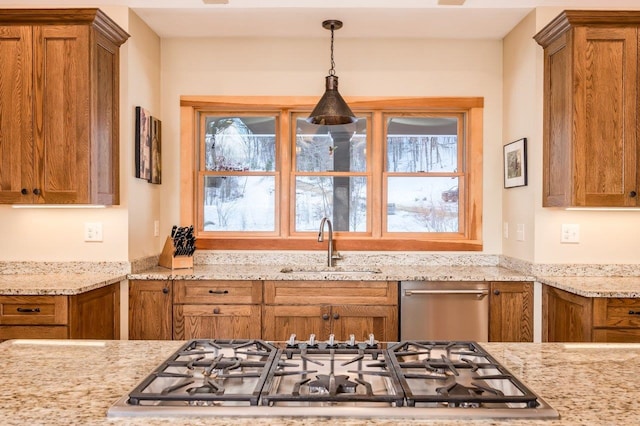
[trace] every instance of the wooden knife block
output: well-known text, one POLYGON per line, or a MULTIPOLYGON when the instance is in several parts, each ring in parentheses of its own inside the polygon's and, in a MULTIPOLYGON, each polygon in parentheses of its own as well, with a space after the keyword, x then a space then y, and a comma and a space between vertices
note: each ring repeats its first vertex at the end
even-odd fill
POLYGON ((193 256, 174 256, 175 248, 172 237, 167 237, 165 244, 159 259, 159 265, 171 269, 182 269, 193 268, 193 256))

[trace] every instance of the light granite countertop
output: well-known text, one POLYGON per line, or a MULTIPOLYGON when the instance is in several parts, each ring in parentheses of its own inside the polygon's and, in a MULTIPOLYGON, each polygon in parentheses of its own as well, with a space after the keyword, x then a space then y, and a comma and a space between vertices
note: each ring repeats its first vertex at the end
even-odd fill
POLYGON ((332 267, 322 266, 304 266, 296 265, 286 266, 264 265, 219 264, 221 265, 195 265, 193 269, 176 269, 172 270, 160 267, 152 268, 141 273, 128 275, 128 279, 137 279, 166 280, 170 279, 191 280, 328 280, 414 281, 534 281, 535 277, 502 267, 496 266, 425 266, 411 265, 383 266, 349 265, 332 267))
POLYGON ((126 280, 126 274, 109 272, 83 272, 79 273, 63 272, 44 274, 0 274, 0 295, 76 295, 109 285, 121 281, 126 280))
MULTIPOLYGON (((37 341, 7 341, 0 344, 0 357, 3 361, 3 385, 0 390, 0 417, 3 425, 45 424, 50 425, 193 425, 292 425, 326 424, 371 425, 421 424, 442 425, 461 424, 455 420, 398 418, 388 419, 294 418, 228 418, 218 417, 196 418, 106 418, 110 406, 128 392, 184 342, 178 341, 123 341, 41 340, 37 341)), ((560 420, 465 420, 464 424, 525 426, 536 425, 611 425, 636 424, 640 401, 640 389, 632 378, 640 373, 640 344, 480 343, 496 358, 529 387, 560 413, 560 420)))

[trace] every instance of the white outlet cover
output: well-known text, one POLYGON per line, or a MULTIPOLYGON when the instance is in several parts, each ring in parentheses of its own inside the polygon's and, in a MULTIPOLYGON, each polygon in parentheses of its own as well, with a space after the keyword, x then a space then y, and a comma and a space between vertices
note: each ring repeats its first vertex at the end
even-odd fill
POLYGON ((84 240, 87 242, 103 242, 103 231, 101 222, 86 222, 85 225, 85 229, 84 240))

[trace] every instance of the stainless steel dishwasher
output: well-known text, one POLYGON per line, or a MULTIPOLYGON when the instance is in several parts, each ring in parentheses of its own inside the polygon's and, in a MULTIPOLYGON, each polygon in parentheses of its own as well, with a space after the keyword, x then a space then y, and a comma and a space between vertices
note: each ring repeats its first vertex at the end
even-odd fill
POLYGON ((457 340, 488 341, 489 311, 489 282, 439 282, 417 281, 402 281, 401 285, 400 316, 400 340, 457 340))

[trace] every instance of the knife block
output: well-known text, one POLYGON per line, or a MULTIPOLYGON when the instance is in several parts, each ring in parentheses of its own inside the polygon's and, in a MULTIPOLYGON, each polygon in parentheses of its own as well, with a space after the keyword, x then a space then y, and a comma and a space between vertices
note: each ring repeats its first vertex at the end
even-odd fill
POLYGON ((172 237, 167 237, 165 244, 159 259, 159 266, 171 269, 182 269, 193 268, 193 256, 174 256, 175 248, 172 237))

